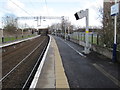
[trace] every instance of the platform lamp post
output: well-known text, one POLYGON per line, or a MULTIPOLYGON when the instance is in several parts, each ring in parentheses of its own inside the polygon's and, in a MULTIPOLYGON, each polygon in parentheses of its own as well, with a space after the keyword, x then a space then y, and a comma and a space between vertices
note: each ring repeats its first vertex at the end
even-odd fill
POLYGON ((57 35, 56 26, 55 24, 54 27, 55 37, 57 35))
POLYGON ((24 25, 22 23, 22 39, 24 35, 24 25))
POLYGON ((64 23, 65 33, 65 41, 66 39, 66 23, 64 23))
POLYGON ((69 24, 67 28, 68 28, 68 40, 70 40, 70 31, 69 24))
POLYGON ((64 31, 63 30, 64 34, 63 32, 65 40, 66 40, 66 29, 65 18, 63 15, 62 18, 63 23, 64 31))
POLYGON ((117 0, 115 0, 115 4, 111 6, 111 16, 114 16, 114 38, 113 51, 112 62, 116 62, 117 57, 116 59, 117 56, 116 55, 117 43, 116 39, 117 41, 116 33, 117 35, 116 31, 117 33, 117 16, 119 13, 119 3, 117 3, 117 0))
POLYGON ((81 11, 75 13, 74 15, 76 19, 77 20, 81 19, 85 17, 86 19, 86 25, 85 38, 85 42, 84 51, 82 51, 86 54, 89 54, 90 53, 90 49, 89 36, 89 10, 87 8, 85 11, 81 10, 81 11))
POLYGON ((2 18, 2 44, 4 41, 4 31, 3 20, 3 16, 2 18))
POLYGON ((22 29, 22 39, 23 37, 23 27, 22 29))
POLYGON ((59 24, 57 22, 57 34, 59 37, 59 24))
POLYGON ((62 28, 60 28, 60 37, 62 37, 62 28))

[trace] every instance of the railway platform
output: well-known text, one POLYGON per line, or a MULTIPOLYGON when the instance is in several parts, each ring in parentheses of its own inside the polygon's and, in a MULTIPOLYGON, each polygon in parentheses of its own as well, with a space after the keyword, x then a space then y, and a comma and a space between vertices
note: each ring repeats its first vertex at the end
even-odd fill
POLYGON ((50 37, 50 41, 47 49, 44 56, 43 57, 41 64, 38 69, 36 74, 30 87, 31 88, 69 88, 69 86, 67 78, 65 74, 65 70, 64 70, 60 54, 55 40, 51 35, 50 37))
POLYGON ((95 52, 91 52, 90 54, 86 55, 82 53, 82 52, 84 48, 72 42, 68 41, 56 36, 49 36, 51 37, 50 42, 45 53, 43 58, 41 62, 43 64, 41 65, 40 65, 36 74, 34 78, 30 87, 31 88, 36 88, 34 89, 41 88, 102 88, 100 89, 107 88, 112 88, 112 90, 119 90, 120 84, 119 72, 120 70, 120 64, 118 63, 112 63, 110 59, 106 58, 106 57, 95 52))

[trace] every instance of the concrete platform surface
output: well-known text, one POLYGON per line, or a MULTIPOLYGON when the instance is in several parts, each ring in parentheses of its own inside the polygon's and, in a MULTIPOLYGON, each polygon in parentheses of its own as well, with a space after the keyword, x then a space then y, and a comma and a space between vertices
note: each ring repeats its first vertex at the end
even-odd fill
POLYGON ((50 44, 45 60, 44 64, 42 68, 41 73, 38 80, 36 87, 36 89, 41 88, 69 88, 69 86, 64 70, 60 54, 59 53, 59 52, 56 42, 52 36, 50 36, 51 40, 50 44))

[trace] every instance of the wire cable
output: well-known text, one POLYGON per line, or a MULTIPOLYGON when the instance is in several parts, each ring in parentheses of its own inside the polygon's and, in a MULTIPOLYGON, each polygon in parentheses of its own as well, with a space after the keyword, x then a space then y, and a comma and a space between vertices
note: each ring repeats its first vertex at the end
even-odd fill
POLYGON ((25 12, 27 14, 31 16, 31 14, 29 13, 18 5, 11 0, 8 1, 10 1, 15 5, 25 12))
POLYGON ((45 0, 46 7, 48 15, 49 17, 48 5, 47 6, 47 1, 45 0))

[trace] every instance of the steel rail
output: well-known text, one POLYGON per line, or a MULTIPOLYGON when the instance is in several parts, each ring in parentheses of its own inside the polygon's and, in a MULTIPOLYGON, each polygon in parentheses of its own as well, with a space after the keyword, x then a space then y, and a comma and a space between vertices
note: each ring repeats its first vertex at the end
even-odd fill
POLYGON ((39 46, 42 46, 40 45, 44 42, 45 38, 35 49, 31 52, 23 59, 21 60, 23 61, 21 61, 13 68, 5 75, 3 75, 5 76, 1 78, 0 81, 1 82, 9 75, 22 63, 24 61, 33 53, 37 50, 39 46))
POLYGON ((22 90, 24 90, 27 85, 27 84, 29 81, 32 75, 37 67, 38 63, 39 64, 42 57, 44 53, 47 46, 47 42, 46 45, 42 51, 42 52, 39 57, 37 61, 30 74, 22 88, 22 90))

